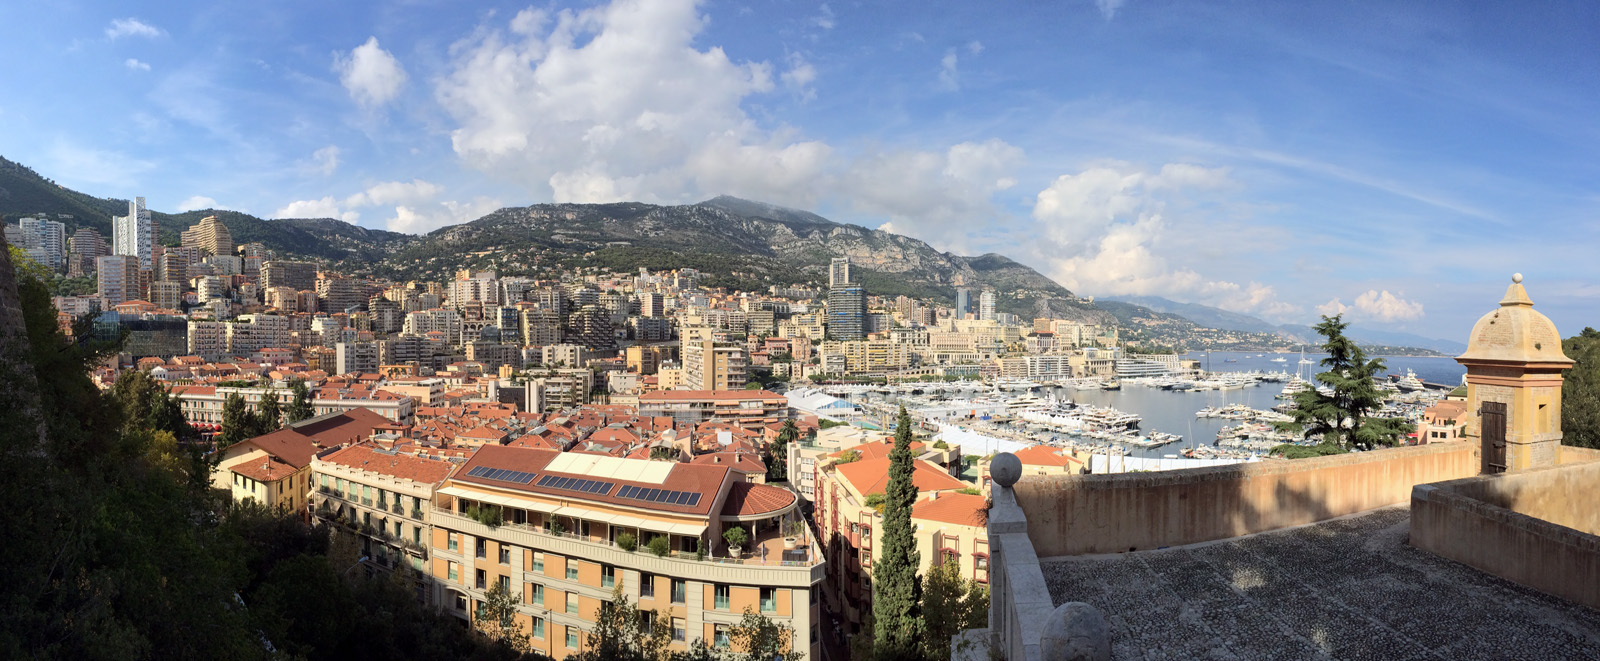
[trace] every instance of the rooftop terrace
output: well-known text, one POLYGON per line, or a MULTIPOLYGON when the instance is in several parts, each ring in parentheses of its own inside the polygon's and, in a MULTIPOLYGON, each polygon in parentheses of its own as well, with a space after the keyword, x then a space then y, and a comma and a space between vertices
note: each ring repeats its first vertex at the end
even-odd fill
POLYGON ((1399 505, 1300 527, 1169 549, 1041 560, 1040 564, 1054 605, 1080 600, 1101 609, 1108 620, 1114 659, 1600 659, 1600 612, 1499 579, 1408 546, 1410 510, 1399 505))

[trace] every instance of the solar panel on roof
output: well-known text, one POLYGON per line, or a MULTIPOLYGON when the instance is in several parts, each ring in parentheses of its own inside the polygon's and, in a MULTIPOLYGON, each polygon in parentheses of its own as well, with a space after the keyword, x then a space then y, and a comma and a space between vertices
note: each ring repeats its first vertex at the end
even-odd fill
POLYGON ((651 502, 656 502, 658 496, 661 490, 659 489, 651 488, 646 491, 645 495, 644 500, 651 502))
POLYGON ((688 505, 692 507, 697 505, 702 495, 698 493, 692 493, 688 505))
POLYGON ((626 485, 617 493, 618 497, 625 498, 632 498, 632 492, 638 488, 631 485, 626 485))
POLYGON ((679 505, 685 504, 691 494, 687 492, 676 492, 676 496, 673 503, 679 505))

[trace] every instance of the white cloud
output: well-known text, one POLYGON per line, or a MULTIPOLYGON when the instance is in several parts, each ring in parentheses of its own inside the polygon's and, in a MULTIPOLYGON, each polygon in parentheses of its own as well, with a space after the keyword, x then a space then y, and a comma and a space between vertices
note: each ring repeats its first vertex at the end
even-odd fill
MULTIPOLYGON (((451 47, 454 60, 435 90, 439 100, 460 124, 452 133, 453 148, 467 165, 531 186, 535 195, 549 194, 556 201, 618 201, 682 202, 721 193, 762 197, 775 203, 798 204, 814 199, 826 159, 831 152, 826 144, 791 139, 790 131, 760 129, 741 107, 744 98, 776 89, 772 66, 764 62, 733 62, 721 48, 696 49, 694 41, 706 25, 693 0, 615 0, 609 4, 552 14, 530 8, 511 19, 508 30, 484 29, 451 47), (793 189, 779 185, 771 178, 795 184, 793 189)), ((782 81, 790 87, 808 82, 816 72, 792 63, 782 81)))
POLYGON ((1366 320, 1384 322, 1408 321, 1420 319, 1424 316, 1424 309, 1421 303, 1406 300, 1386 290, 1370 290, 1357 296, 1352 305, 1345 305, 1340 298, 1335 298, 1324 304, 1317 307, 1318 312, 1325 315, 1347 314, 1350 320, 1366 320))
POLYGON ((1220 190, 1232 185, 1226 169, 1174 163, 1153 172, 1120 164, 1093 167, 1074 175, 1062 175, 1037 195, 1033 212, 1039 257, 1053 265, 1051 275, 1069 289, 1098 294, 1156 295, 1202 302, 1231 310, 1282 318, 1295 312, 1295 306, 1279 301, 1273 288, 1256 282, 1240 283, 1205 277, 1191 267, 1173 264, 1209 238, 1196 221, 1174 222, 1166 216, 1168 201, 1189 194, 1220 190), (1167 234, 1174 225, 1181 225, 1186 238, 1171 242, 1167 234))
POLYGON ((820 4, 819 14, 810 20, 811 24, 824 30, 831 30, 836 25, 835 15, 827 3, 820 4))
POLYGON ((125 67, 131 70, 140 71, 150 71, 151 69, 149 64, 134 58, 127 58, 124 63, 125 67))
POLYGON ((215 199, 209 197, 196 195, 188 198, 179 203, 177 207, 179 213, 194 210, 212 209, 217 210, 226 210, 229 208, 219 204, 215 199))
POLYGON ((808 101, 814 99, 817 94, 812 86, 817 76, 815 67, 798 54, 791 54, 788 59, 789 68, 785 71, 779 77, 785 88, 790 90, 803 100, 808 101))
POLYGON ((145 23, 136 18, 125 18, 121 19, 114 19, 105 30, 106 36, 113 40, 129 36, 152 38, 160 37, 166 34, 164 30, 145 23))
POLYGON ((336 171, 339 164, 341 151, 339 147, 330 145, 316 150, 312 156, 312 169, 321 173, 326 176, 331 175, 336 171))
POLYGON ((840 179, 837 187, 858 210, 888 216, 896 231, 913 235, 943 249, 960 247, 960 242, 971 234, 974 225, 997 215, 991 200, 993 195, 1016 185, 1011 173, 1025 160, 1022 150, 1001 140, 993 139, 982 143, 964 142, 951 147, 943 153, 927 151, 902 151, 874 154, 860 158, 840 179))
POLYGON ((984 49, 984 45, 979 41, 974 40, 968 43, 966 47, 970 54, 975 55, 982 53, 984 49))
POLYGON ((415 204, 433 199, 443 190, 439 186, 420 179, 415 179, 410 182, 391 181, 372 185, 364 191, 351 196, 345 200, 344 206, 349 207, 384 206, 395 204, 415 204))
POLYGON ((944 91, 956 91, 960 89, 958 66, 958 56, 954 48, 947 50, 945 54, 941 59, 937 79, 937 88, 944 91))
POLYGON ((1117 10, 1125 4, 1126 0, 1095 0, 1097 7, 1107 21, 1111 20, 1114 16, 1117 10))
POLYGON ((353 99, 362 105, 370 107, 382 105, 395 98, 407 80, 407 75, 396 58, 389 51, 383 50, 375 36, 348 53, 334 53, 334 70, 339 73, 341 82, 353 99))
POLYGON ((332 197, 325 197, 315 200, 307 200, 295 201, 280 209, 274 214, 274 218, 334 218, 352 223, 359 219, 360 213, 353 211, 342 211, 337 201, 332 197))

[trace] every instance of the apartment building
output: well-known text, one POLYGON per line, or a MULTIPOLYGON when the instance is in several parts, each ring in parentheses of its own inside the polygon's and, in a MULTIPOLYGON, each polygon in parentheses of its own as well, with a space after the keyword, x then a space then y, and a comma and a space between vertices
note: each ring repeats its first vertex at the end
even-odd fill
POLYGON ((470 621, 491 586, 500 585, 519 598, 517 622, 531 637, 536 651, 560 659, 586 650, 600 608, 618 589, 651 617, 668 618, 673 635, 672 650, 686 650, 696 639, 723 646, 747 608, 795 628, 795 646, 818 659, 821 615, 814 594, 826 571, 813 537, 802 525, 791 546, 781 524, 796 517, 797 496, 785 489, 746 482, 726 466, 660 462, 506 446, 484 446, 436 490, 430 570, 436 583, 434 598, 441 610, 470 621), (735 524, 753 532, 739 558, 731 557, 721 533, 735 524), (670 550, 661 556, 647 550, 648 540, 660 537, 670 550), (639 541, 631 551, 616 543, 625 534, 639 541), (484 518, 493 518, 498 525, 484 525, 484 518))
MULTIPOLYGON (((409 567, 423 575, 428 575, 427 557, 431 538, 429 519, 435 491, 457 464, 447 460, 406 453, 371 442, 362 442, 312 458, 311 464, 312 478, 315 491, 310 498, 319 520, 337 524, 360 537, 363 557, 368 558, 368 564, 382 570, 409 567)), ((428 581, 418 582, 419 596, 425 601, 429 600, 428 581)))
MULTIPOLYGON (((339 390, 325 388, 312 391, 313 413, 319 416, 365 410, 382 417, 391 425, 404 426, 414 424, 416 404, 412 398, 384 390, 339 390)), ((259 388, 215 386, 180 386, 172 391, 186 420, 192 424, 220 425, 222 421, 222 406, 229 394, 239 394, 245 401, 248 408, 253 411, 269 388, 259 388)), ((275 387, 269 389, 276 394, 281 405, 291 400, 294 394, 287 388, 275 387)))
MULTIPOLYGON (((830 577, 822 591, 831 611, 845 620, 846 636, 858 632, 872 603, 871 576, 875 550, 882 546, 882 515, 878 506, 867 505, 868 496, 885 493, 888 481, 887 443, 852 448, 861 459, 841 462, 848 450, 835 453, 816 465, 814 515, 823 544, 833 552, 827 559, 830 577)), ((959 562, 962 576, 987 583, 989 550, 985 523, 980 513, 985 507, 985 497, 961 492, 974 486, 956 478, 934 463, 916 459, 912 479, 920 494, 911 515, 919 558, 918 574, 924 573, 936 563, 959 562)))
POLYGON ((370 412, 358 410, 324 415, 293 423, 273 432, 236 443, 222 450, 212 477, 212 486, 228 490, 236 502, 251 500, 269 507, 296 512, 306 505, 311 485, 311 462, 317 454, 367 437, 388 421, 370 412))
POLYGON ((316 285, 316 265, 311 262, 279 260, 271 260, 262 262, 259 272, 259 284, 263 291, 274 287, 285 286, 297 291, 306 290, 314 290, 316 285))
POLYGON ((765 390, 661 390, 640 395, 639 416, 671 416, 676 422, 695 424, 708 421, 722 421, 749 424, 780 422, 788 418, 788 401, 784 396, 765 390))
POLYGON ((291 326, 289 317, 267 314, 240 315, 234 322, 228 323, 226 329, 228 351, 229 355, 246 356, 265 348, 291 345, 291 326))
POLYGON ((684 340, 682 347, 684 374, 684 386, 691 390, 735 390, 743 388, 747 381, 748 360, 745 348, 738 346, 719 346, 714 340, 702 340, 694 341, 684 340))
POLYGON ((180 237, 182 246, 200 249, 213 256, 233 256, 235 246, 231 234, 225 225, 214 216, 207 216, 194 226, 181 232, 180 237))

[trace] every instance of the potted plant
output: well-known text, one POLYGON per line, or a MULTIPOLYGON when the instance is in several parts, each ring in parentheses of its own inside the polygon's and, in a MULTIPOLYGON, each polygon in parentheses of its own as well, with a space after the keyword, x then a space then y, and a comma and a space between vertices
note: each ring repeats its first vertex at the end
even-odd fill
POLYGON ((748 536, 742 527, 735 526, 724 532, 723 536, 729 546, 729 556, 736 559, 741 557, 743 546, 748 540, 748 536))
POLYGON ((804 527, 802 522, 798 520, 792 520, 786 524, 786 534, 784 538, 784 548, 787 550, 793 550, 798 548, 799 539, 802 533, 804 527))
POLYGON ((670 551, 670 538, 666 535, 656 535, 649 540, 647 547, 651 552, 658 557, 664 557, 668 555, 670 551))
POLYGON ((637 546, 637 539, 633 534, 624 532, 616 536, 616 545, 623 550, 630 553, 636 550, 637 546))

